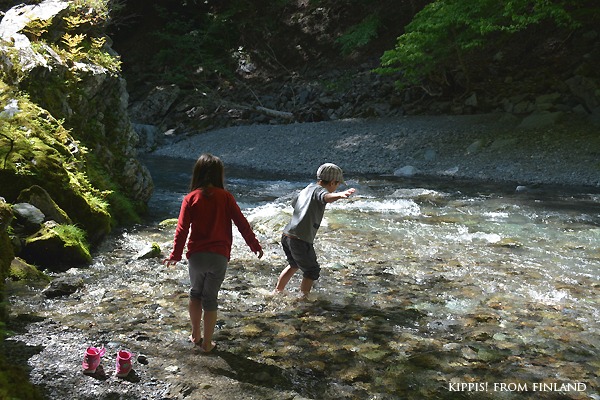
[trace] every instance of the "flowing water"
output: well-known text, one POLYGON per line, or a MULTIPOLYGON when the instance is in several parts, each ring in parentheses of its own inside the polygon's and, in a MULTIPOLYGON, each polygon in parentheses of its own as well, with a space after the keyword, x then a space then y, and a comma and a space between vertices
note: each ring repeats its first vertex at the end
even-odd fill
MULTIPOLYGON (((358 189, 354 197, 328 205, 315 245, 323 273, 307 301, 298 301, 299 276, 293 277, 286 294, 270 294, 285 262, 279 243, 281 230, 291 216, 290 197, 311 180, 253 175, 246 171, 227 171, 227 187, 235 196, 263 245, 266 257, 257 261, 237 232, 227 277, 220 293, 220 311, 215 340, 220 344, 216 356, 229 360, 236 380, 317 399, 440 399, 469 398, 600 399, 600 193, 587 190, 576 191, 551 188, 517 191, 512 187, 445 182, 420 182, 381 177, 349 177, 348 185, 358 189)), ((151 157, 146 161, 154 175, 156 190, 150 204, 150 219, 144 224, 116 235, 99 248, 92 267, 66 272, 83 276, 87 286, 68 298, 45 300, 35 288, 10 297, 14 314, 33 313, 62 326, 63 331, 87 332, 87 338, 106 341, 108 346, 127 345, 139 353, 152 354, 158 342, 165 358, 179 359, 189 330, 186 304, 187 272, 185 265, 166 269, 158 259, 136 259, 136 254, 155 241, 167 255, 175 226, 158 222, 177 216, 181 199, 185 194, 193 161, 151 157)), ((227 374, 223 369, 214 368, 209 372, 227 374)))

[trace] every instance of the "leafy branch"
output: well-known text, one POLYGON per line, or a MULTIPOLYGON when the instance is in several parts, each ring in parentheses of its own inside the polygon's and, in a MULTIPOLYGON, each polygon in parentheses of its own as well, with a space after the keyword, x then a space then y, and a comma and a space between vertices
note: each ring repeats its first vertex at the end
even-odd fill
POLYGON ((437 0, 422 9, 405 28, 405 33, 398 38, 394 49, 386 51, 381 58, 381 67, 375 71, 382 73, 402 73, 402 81, 396 82, 401 86, 421 83, 426 80, 447 84, 446 70, 458 67, 465 79, 465 89, 469 91, 470 81, 469 58, 473 53, 486 47, 491 48, 498 40, 546 21, 551 22, 560 27, 573 28, 578 26, 567 10, 572 1, 516 0, 505 2, 494 0, 437 0))

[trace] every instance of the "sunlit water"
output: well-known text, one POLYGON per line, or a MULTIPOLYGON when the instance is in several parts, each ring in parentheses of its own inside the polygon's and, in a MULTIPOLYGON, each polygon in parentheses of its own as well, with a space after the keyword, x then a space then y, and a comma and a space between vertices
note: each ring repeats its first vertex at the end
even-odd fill
MULTIPOLYGON (((228 273, 220 294, 220 312, 216 337, 222 351, 236 354, 264 366, 270 375, 256 378, 258 383, 295 391, 308 398, 404 399, 473 398, 540 398, 599 399, 600 349, 600 194, 587 191, 540 190, 516 193, 515 188, 427 182, 409 182, 385 178, 348 177, 348 185, 358 188, 355 197, 328 205, 315 245, 323 272, 308 301, 298 302, 299 275, 293 278, 285 294, 274 296, 270 293, 285 262, 279 243, 281 230, 291 217, 290 195, 304 187, 311 179, 283 179, 228 171, 227 183, 265 248, 265 258, 257 261, 237 232, 228 273)), ((72 327, 110 332, 116 341, 130 341, 141 335, 159 343, 177 343, 189 335, 186 305, 187 271, 184 265, 167 269, 157 260, 135 260, 135 255, 153 242, 159 243, 165 256, 170 250, 174 226, 157 224, 164 219, 176 217, 187 186, 193 161, 148 159, 157 188, 150 205, 151 215, 147 223, 116 236, 103 245, 90 268, 68 272, 86 276, 86 288, 70 299, 42 300, 38 297, 11 297, 15 312, 36 312, 72 327)))

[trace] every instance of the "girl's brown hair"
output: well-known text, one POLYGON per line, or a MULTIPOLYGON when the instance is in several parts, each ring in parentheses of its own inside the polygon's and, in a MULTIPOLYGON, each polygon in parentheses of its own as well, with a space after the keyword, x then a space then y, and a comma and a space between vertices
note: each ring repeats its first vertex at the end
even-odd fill
POLYGON ((195 164, 190 185, 190 192, 197 189, 203 189, 211 185, 220 188, 224 188, 224 164, 219 158, 208 153, 203 153, 198 159, 195 164))

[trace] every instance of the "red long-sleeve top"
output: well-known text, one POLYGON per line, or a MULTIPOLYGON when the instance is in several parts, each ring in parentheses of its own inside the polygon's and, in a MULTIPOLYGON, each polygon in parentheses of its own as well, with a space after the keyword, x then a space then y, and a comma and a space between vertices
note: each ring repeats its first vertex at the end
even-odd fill
POLYGON ((261 251, 261 247, 249 223, 242 213, 233 195, 224 189, 213 187, 192 191, 183 198, 174 239, 174 247, 169 259, 177 261, 181 260, 184 247, 187 239, 187 250, 186 257, 189 258, 191 254, 198 252, 209 252, 221 254, 229 260, 233 241, 232 230, 232 221, 234 222, 245 241, 253 252, 261 251))

